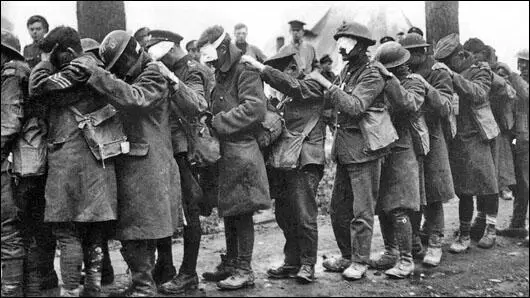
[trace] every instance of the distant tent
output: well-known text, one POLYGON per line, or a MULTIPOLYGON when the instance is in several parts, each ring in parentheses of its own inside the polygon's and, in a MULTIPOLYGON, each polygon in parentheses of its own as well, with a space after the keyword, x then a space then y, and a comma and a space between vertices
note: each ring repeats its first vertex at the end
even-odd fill
MULTIPOLYGON (((372 36, 377 42, 375 46, 368 48, 372 54, 379 45, 379 39, 384 36, 391 36, 395 37, 398 32, 406 32, 412 25, 408 18, 404 14, 401 10, 388 4, 379 4, 371 2, 367 4, 361 4, 353 3, 332 5, 305 35, 305 40, 310 43, 315 47, 318 59, 328 53, 333 60, 333 70, 338 72, 342 66, 342 60, 336 48, 336 43, 333 36, 337 28, 345 21, 355 21, 367 26, 371 30, 372 36)), ((275 34, 265 47, 266 51, 271 48, 275 48, 274 43, 279 36, 275 34)), ((291 42, 287 32, 286 36, 286 43, 291 42)), ((308 19, 306 27, 311 25, 308 19)))

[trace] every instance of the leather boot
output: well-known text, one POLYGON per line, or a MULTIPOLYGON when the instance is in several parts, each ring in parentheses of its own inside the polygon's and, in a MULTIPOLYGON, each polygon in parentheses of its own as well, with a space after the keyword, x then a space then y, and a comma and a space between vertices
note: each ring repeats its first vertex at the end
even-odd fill
POLYGON ((386 271, 385 270, 385 274, 391 278, 395 278, 402 279, 407 277, 411 275, 414 271, 414 262, 411 254, 407 254, 409 255, 402 255, 396 265, 392 268, 386 271))
POLYGON ((163 284, 159 287, 159 292, 168 295, 172 295, 183 294, 189 291, 198 289, 199 280, 197 274, 192 274, 192 275, 181 272, 174 278, 170 281, 163 284))
POLYGON ((154 280, 157 285, 160 285, 168 282, 172 280, 176 275, 176 268, 172 265, 162 264, 157 262, 154 268, 152 275, 154 280))
POLYGON ((496 234, 495 225, 489 224, 488 224, 482 237, 479 241, 477 245, 478 247, 487 249, 491 248, 495 245, 496 239, 496 234))
POLYGON ((302 265, 299 271, 296 276, 297 281, 302 284, 306 284, 311 283, 315 280, 314 273, 315 273, 314 266, 315 265, 311 265, 306 264, 302 265))
POLYGON ((84 287, 84 291, 83 295, 90 297, 98 297, 101 293, 101 283, 102 275, 101 270, 103 257, 104 255, 101 246, 93 245, 87 249, 88 257, 87 267, 85 270, 86 273, 84 287))
POLYGON ((455 241, 451 245, 449 249, 450 253, 460 253, 468 250, 470 246, 470 236, 464 236, 460 233, 455 241))
POLYGON ((432 234, 429 240, 427 251, 425 256, 423 260, 423 264, 427 266, 435 267, 438 266, 441 260, 442 254, 442 239, 439 235, 432 234))
POLYGON ((507 228, 502 230, 496 230, 496 235, 500 236, 516 238, 522 238, 527 237, 528 233, 528 230, 523 226, 518 227, 511 225, 507 228))
POLYGON ((486 226, 486 219, 484 214, 484 216, 480 215, 477 215, 471 227, 470 231, 470 235, 471 239, 475 241, 479 241, 484 234, 486 226))
POLYGON ((345 270, 351 265, 352 261, 348 259, 341 257, 330 257, 332 258, 328 258, 323 261, 323 267, 327 270, 333 272, 338 272, 342 273, 345 270))
POLYGON ((24 259, 14 259, 12 260, 2 260, 2 273, 1 296, 4 297, 23 297, 23 288, 24 270, 23 272, 24 264, 24 259))
POLYGON ((234 290, 243 288, 248 287, 253 287, 255 278, 252 270, 249 263, 245 261, 238 261, 237 266, 235 271, 232 275, 225 279, 217 282, 217 287, 222 290, 234 290))
POLYGON ((132 282, 128 289, 118 292, 111 293, 111 296, 116 297, 147 297, 156 295, 156 286, 152 276, 152 272, 154 267, 154 260, 155 256, 156 242, 151 240, 136 240, 134 241, 122 241, 122 254, 129 267, 132 277, 132 282))
POLYGON ((235 266, 236 260, 227 258, 227 256, 223 254, 221 254, 221 263, 217 266, 216 267, 215 271, 211 272, 205 272, 201 275, 208 281, 220 281, 225 279, 235 273, 235 266))
POLYGON ((173 264, 172 251, 172 241, 171 237, 165 237, 167 238, 157 239, 157 252, 158 256, 153 272, 152 271, 154 281, 158 285, 160 285, 170 281, 176 276, 176 270, 173 264))
POLYGON ((284 264, 279 267, 275 268, 271 268, 267 270, 267 273, 270 278, 276 279, 280 279, 295 278, 297 274, 300 269, 300 265, 294 265, 284 264))

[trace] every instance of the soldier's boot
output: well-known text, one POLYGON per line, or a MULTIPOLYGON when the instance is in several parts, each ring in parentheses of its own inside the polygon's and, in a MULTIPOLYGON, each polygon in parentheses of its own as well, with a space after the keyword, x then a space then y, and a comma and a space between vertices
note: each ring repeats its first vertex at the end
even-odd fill
POLYGON ((238 260, 236 269, 232 275, 225 279, 217 282, 217 287, 222 290, 234 290, 243 288, 248 287, 253 287, 255 278, 249 262, 238 260))
POLYGON ((355 262, 352 262, 349 267, 344 270, 342 274, 343 278, 347 279, 348 280, 358 280, 364 277, 368 269, 368 265, 363 264, 355 262))
POLYGON ((88 297, 99 297, 101 293, 102 275, 101 269, 104 256, 101 246, 94 245, 88 248, 88 262, 87 267, 85 270, 86 273, 84 285, 84 291, 83 296, 88 297))
POLYGON ((486 217, 485 213, 479 211, 471 227, 470 231, 470 235, 471 239, 475 241, 479 241, 484 234, 486 226, 486 217))
POLYGON ((328 258, 323 261, 323 267, 327 270, 333 272, 338 272, 342 273, 345 270, 351 265, 352 261, 349 259, 342 257, 330 257, 332 258, 328 258))
POLYGON ((306 264, 302 265, 296 276, 297 281, 302 284, 306 284, 311 283, 315 280, 315 275, 314 277, 315 272, 314 265, 313 265, 306 264))
POLYGON ((168 295, 174 295, 183 294, 189 291, 196 290, 199 284, 199 280, 197 274, 188 274, 180 272, 179 274, 170 281, 163 284, 159 287, 159 292, 168 295))
POLYGON ((496 230, 496 235, 501 236, 515 238, 524 238, 528 236, 528 230, 527 230, 524 225, 524 221, 522 224, 518 224, 516 225, 512 220, 512 222, 508 228, 500 230, 496 230))
POLYGON ((443 238, 438 235, 434 234, 429 238, 429 241, 427 251, 425 256, 423 260, 423 265, 434 267, 438 266, 440 263, 442 255, 442 239, 443 238))
POLYGON ((170 236, 165 238, 157 240, 157 250, 158 256, 153 272, 152 271, 154 281, 158 286, 172 280, 176 275, 176 269, 173 264, 172 253, 172 240, 170 236))
POLYGON ((380 222, 381 230, 385 247, 385 251, 381 255, 379 259, 374 260, 370 260, 370 267, 374 269, 381 270, 386 270, 392 268, 397 262, 399 258, 399 254, 398 247, 393 230, 392 223, 387 220, 388 219, 380 215, 380 222))
POLYGON ((202 275, 205 280, 210 281, 220 281, 225 279, 234 274, 236 270, 235 266, 236 261, 237 260, 228 258, 225 254, 221 254, 221 262, 217 267, 216 265, 215 271, 211 272, 204 272, 202 275))
POLYGON ((1 295, 3 297, 22 297, 24 293, 23 294, 24 270, 24 259, 14 259, 12 260, 2 260, 1 295))
POLYGON ((459 234, 457 238, 451 245, 449 249, 450 253, 461 253, 466 251, 469 249, 471 240, 469 235, 465 236, 461 234, 459 234))
POLYGON ((403 279, 411 275, 414 271, 414 262, 411 254, 406 254, 404 255, 402 254, 399 260, 394 267, 385 271, 385 274, 391 278, 403 279))
POLYGON ((492 248, 495 244, 496 240, 496 234, 495 225, 491 224, 488 224, 486 228, 483 236, 479 241, 477 245, 478 247, 486 249, 492 248))
POLYGON ((123 243, 122 254, 129 267, 132 277, 132 284, 125 290, 111 293, 110 297, 147 297, 156 296, 156 285, 152 277, 152 273, 154 266, 154 257, 155 245, 143 244, 145 245, 127 244, 123 243))
POLYGON ((299 265, 294 265, 284 264, 279 267, 275 268, 271 268, 267 270, 267 273, 270 278, 278 279, 295 278, 301 266, 299 265))

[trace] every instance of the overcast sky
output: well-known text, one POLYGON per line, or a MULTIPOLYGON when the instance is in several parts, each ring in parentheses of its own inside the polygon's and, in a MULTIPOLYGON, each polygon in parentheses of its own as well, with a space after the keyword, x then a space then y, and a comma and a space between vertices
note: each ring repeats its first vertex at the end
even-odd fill
MULTIPOLYGON (((336 4, 357 5, 373 5, 374 2, 362 1, 349 2, 337 1, 307 1, 303 2, 287 1, 278 2, 268 1, 255 1, 237 2, 233 1, 211 2, 181 1, 183 2, 143 1, 125 2, 127 21, 127 30, 133 32, 144 25, 153 28, 173 30, 184 36, 184 42, 197 38, 206 27, 215 24, 223 25, 231 34, 234 25, 239 22, 247 23, 249 30, 248 41, 263 48, 269 39, 287 27, 286 21, 292 19, 300 19, 306 22, 309 29, 320 19, 330 5, 336 4)), ((514 1, 474 2, 460 1, 459 22, 462 43, 470 37, 479 37, 487 44, 492 45, 496 50, 500 60, 507 63, 515 70, 516 62, 515 53, 522 48, 528 48, 529 38, 529 1, 514 1)), ((15 33, 19 36, 22 46, 32 42, 26 30, 26 21, 32 14, 40 14, 46 17, 52 28, 62 24, 77 27, 75 1, 2 1, 2 15, 13 23, 15 33)), ((381 1, 380 4, 399 7, 413 24, 423 29, 425 28, 424 1, 381 1)))

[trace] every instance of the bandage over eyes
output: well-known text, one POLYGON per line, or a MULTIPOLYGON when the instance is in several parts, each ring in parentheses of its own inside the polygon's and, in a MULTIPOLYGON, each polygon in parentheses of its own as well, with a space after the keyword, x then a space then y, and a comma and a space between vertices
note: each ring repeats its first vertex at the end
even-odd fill
POLYGON ((159 60, 169 52, 174 45, 174 43, 169 41, 163 41, 151 46, 148 50, 148 52, 153 59, 155 60, 159 60))
POLYGON ((341 48, 345 50, 346 54, 350 53, 357 43, 357 40, 349 37, 341 36, 343 37, 339 37, 337 41, 337 47, 339 50, 339 52, 341 48))
POLYGON ((224 31, 219 38, 212 43, 211 44, 209 43, 200 48, 201 58, 201 62, 204 63, 210 62, 214 61, 218 59, 217 50, 216 51, 217 48, 222 42, 225 38, 227 33, 224 31))

